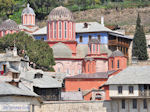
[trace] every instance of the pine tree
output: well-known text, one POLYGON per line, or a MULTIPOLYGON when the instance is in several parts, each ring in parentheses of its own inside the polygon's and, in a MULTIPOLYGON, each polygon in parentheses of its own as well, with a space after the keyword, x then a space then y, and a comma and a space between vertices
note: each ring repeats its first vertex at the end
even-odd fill
POLYGON ((134 36, 133 42, 132 55, 133 57, 137 57, 139 61, 140 60, 147 60, 148 59, 147 48, 146 39, 145 34, 143 28, 142 24, 141 26, 141 21, 139 13, 137 18, 136 25, 136 30, 134 36))

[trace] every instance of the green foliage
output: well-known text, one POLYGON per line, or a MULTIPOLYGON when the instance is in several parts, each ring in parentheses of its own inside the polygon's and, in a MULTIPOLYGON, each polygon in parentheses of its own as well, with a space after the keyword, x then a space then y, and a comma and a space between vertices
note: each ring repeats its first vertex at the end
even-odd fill
POLYGON ((46 42, 39 40, 34 40, 34 39, 23 32, 18 32, 20 33, 16 33, 7 35, 0 39, 0 52, 4 52, 5 48, 7 48, 9 46, 14 46, 14 41, 16 42, 16 46, 18 49, 18 53, 20 56, 24 56, 26 54, 29 56, 30 60, 31 61, 35 63, 37 68, 40 68, 44 70, 52 70, 54 71, 52 67, 54 64, 55 66, 54 57, 53 59, 53 54, 52 50, 46 42), (25 50, 25 53, 22 53, 23 50, 25 50))
POLYGON ((39 20, 43 20, 50 12, 52 9, 60 5, 60 1, 59 3, 57 0, 28 0, 28 4, 29 2, 31 6, 34 10, 36 14, 36 16, 39 20))
POLYGON ((132 56, 134 56, 138 58, 138 60, 147 60, 148 59, 147 48, 146 39, 145 34, 143 28, 143 26, 141 26, 141 20, 139 14, 138 15, 136 25, 136 30, 134 35, 133 44, 132 52, 132 56))
POLYGON ((19 24, 21 23, 21 12, 23 8, 25 8, 27 3, 30 3, 30 5, 34 10, 36 14, 36 18, 39 20, 47 19, 46 18, 47 16, 53 8, 54 8, 61 5, 66 7, 70 9, 72 11, 81 11, 89 9, 98 8, 112 9, 115 8, 116 10, 126 8, 141 7, 145 7, 150 6, 150 1, 148 0, 68 0, 67 4, 65 1, 66 0, 0 0, 0 19, 4 20, 5 19, 9 18, 14 20, 15 21, 19 24))

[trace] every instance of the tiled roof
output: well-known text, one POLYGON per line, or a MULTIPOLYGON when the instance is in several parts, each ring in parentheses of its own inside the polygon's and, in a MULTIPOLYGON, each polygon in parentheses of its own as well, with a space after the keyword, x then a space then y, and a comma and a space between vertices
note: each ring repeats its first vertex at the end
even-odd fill
POLYGON ((46 35, 47 33, 47 26, 44 27, 38 30, 31 34, 34 35, 46 35))
POLYGON ((29 8, 29 4, 27 4, 27 6, 24 10, 23 8, 22 15, 27 14, 31 14, 35 15, 34 11, 30 6, 29 8))
POLYGON ((50 12, 49 16, 49 20, 52 21, 58 20, 69 21, 73 21, 74 20, 72 12, 68 9, 62 6, 60 6, 55 8, 50 12))
POLYGON ((116 75, 112 77, 110 77, 106 83, 107 85, 122 84, 150 84, 150 66, 129 66, 129 67, 122 71, 116 75))
POLYGON ((93 79, 102 78, 107 79, 109 75, 113 73, 114 72, 116 71, 111 72, 109 71, 107 72, 100 72, 89 74, 81 74, 73 76, 67 77, 65 78, 68 79, 73 79, 77 78, 78 80, 78 78, 87 79, 93 79))
POLYGON ((131 39, 132 41, 133 38, 122 34, 118 32, 112 31, 114 32, 110 32, 109 35, 111 35, 123 38, 131 39))
POLYGON ((97 22, 85 22, 89 25, 88 26, 87 28, 84 27, 84 23, 76 23, 76 33, 80 33, 93 32, 109 32, 113 30, 111 30, 106 27, 102 25, 97 22))
POLYGON ((2 23, 0 26, 0 30, 5 30, 3 31, 8 30, 17 30, 18 32, 19 28, 16 22, 10 19, 9 19, 7 20, 6 20, 3 22, 2 23))
POLYGON ((14 96, 12 95, 17 95, 21 96, 19 95, 24 96, 38 96, 38 95, 31 91, 30 92, 28 91, 29 92, 26 91, 11 85, 7 83, 1 82, 0 83, 0 96, 10 95, 14 96))
POLYGON ((21 74, 21 79, 23 80, 27 80, 33 82, 33 86, 41 88, 57 88, 62 87, 62 86, 61 82, 57 81, 57 79, 52 78, 51 75, 49 75, 41 70, 35 70, 33 69, 31 70, 21 74), (35 78, 35 74, 37 74, 38 73, 43 74, 42 78, 35 78))
POLYGON ((111 57, 124 56, 124 54, 119 50, 117 50, 113 52, 112 53, 110 56, 111 57))

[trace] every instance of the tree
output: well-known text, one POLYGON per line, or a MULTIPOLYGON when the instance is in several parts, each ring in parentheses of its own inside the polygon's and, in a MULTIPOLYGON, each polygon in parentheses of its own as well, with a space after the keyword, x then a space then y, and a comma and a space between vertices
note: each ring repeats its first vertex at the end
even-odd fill
POLYGON ((137 57, 139 61, 140 60, 147 60, 148 59, 147 48, 146 40, 145 35, 143 28, 142 24, 141 26, 141 21, 139 13, 137 18, 136 25, 136 30, 134 36, 133 42, 132 55, 133 57, 137 57))
POLYGON ((0 39, 0 52, 4 52, 6 47, 7 48, 12 46, 14 46, 14 41, 16 42, 16 46, 18 49, 18 54, 21 56, 28 55, 30 59, 30 61, 35 63, 36 64, 36 68, 39 68, 45 70, 49 70, 53 71, 53 65, 55 65, 54 58, 53 59, 53 54, 52 50, 46 42, 39 40, 34 40, 30 35, 29 37, 26 33, 22 32, 18 32, 20 33, 9 34, 0 39), (21 51, 25 51, 25 53, 24 53, 21 51))
POLYGON ((60 1, 56 0, 27 0, 28 2, 28 4, 29 2, 31 6, 34 10, 36 14, 37 19, 41 20, 45 19, 45 17, 49 14, 52 9, 60 5, 60 1))

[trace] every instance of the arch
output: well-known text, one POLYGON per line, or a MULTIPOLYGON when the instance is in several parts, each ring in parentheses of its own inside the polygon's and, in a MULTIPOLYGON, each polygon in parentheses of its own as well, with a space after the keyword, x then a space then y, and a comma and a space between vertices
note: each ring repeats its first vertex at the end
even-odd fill
POLYGON ((64 72, 64 67, 63 63, 59 62, 57 62, 55 66, 56 67, 54 67, 56 72, 64 72))

